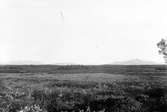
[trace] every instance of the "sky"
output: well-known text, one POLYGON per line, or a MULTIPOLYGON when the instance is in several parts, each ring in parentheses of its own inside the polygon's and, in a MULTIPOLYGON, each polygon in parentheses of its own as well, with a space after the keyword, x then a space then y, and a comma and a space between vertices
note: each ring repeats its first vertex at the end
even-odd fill
POLYGON ((16 61, 30 61, 39 62, 47 64, 64 63, 87 64, 106 64, 118 61, 123 61, 133 59, 138 59, 147 60, 160 63, 164 62, 162 56, 158 54, 158 49, 156 45, 162 38, 166 38, 167 34, 167 1, 165 0, 0 0, 0 63, 5 64, 16 61))

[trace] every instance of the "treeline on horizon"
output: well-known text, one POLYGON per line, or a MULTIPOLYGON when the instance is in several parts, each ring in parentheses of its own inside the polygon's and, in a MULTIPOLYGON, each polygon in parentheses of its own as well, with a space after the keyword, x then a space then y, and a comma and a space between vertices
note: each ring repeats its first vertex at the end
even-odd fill
POLYGON ((52 74, 57 73, 105 73, 118 74, 139 75, 157 75, 155 74, 162 75, 166 75, 167 73, 167 66, 165 65, 1 65, 0 68, 0 73, 48 73, 52 74))

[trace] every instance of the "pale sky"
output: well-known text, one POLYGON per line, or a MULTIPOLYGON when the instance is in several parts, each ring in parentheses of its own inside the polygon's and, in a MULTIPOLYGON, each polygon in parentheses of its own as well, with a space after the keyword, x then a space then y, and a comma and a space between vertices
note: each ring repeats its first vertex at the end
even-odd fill
POLYGON ((102 64, 125 60, 136 59, 148 60, 155 62, 164 62, 162 56, 158 54, 158 49, 156 45, 161 39, 167 36, 167 0, 0 0, 0 63, 7 63, 13 61, 36 61, 44 63, 65 63, 88 64, 102 64))

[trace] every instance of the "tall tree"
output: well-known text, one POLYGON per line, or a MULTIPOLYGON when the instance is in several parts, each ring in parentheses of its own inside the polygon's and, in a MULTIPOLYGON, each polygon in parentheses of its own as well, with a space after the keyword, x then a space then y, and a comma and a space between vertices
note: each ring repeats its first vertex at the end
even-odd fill
POLYGON ((167 63, 167 39, 165 40, 166 39, 161 39, 161 41, 157 43, 157 47, 159 48, 159 54, 163 55, 163 57, 166 63, 167 63))

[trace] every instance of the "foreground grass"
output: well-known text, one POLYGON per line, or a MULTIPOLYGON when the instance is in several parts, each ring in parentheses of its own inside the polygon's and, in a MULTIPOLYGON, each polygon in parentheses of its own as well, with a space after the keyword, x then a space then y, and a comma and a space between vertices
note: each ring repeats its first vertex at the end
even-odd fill
POLYGON ((166 82, 167 76, 163 75, 146 76, 140 75, 118 75, 101 73, 69 74, 60 74, 38 73, 0 73, 0 112, 61 112, 82 112, 96 112, 100 111, 111 112, 167 112, 167 84, 166 82))

